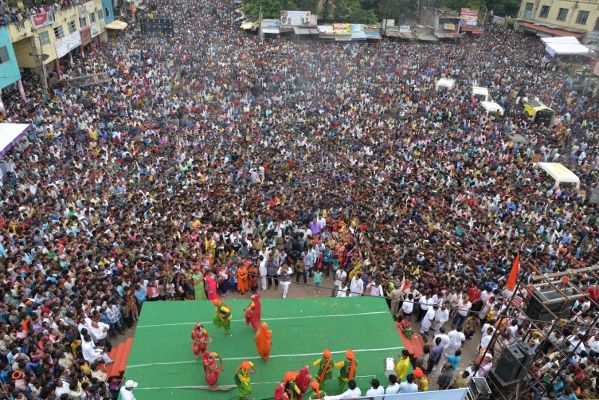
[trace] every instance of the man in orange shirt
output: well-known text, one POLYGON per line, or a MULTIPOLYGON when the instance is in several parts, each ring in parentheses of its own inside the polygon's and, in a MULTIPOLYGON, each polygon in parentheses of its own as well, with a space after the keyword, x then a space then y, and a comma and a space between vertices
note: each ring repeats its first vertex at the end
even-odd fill
POLYGON ((272 331, 268 329, 268 325, 266 323, 262 323, 260 327, 255 336, 255 341, 258 354, 262 357, 265 362, 269 360, 271 348, 271 343, 272 331))

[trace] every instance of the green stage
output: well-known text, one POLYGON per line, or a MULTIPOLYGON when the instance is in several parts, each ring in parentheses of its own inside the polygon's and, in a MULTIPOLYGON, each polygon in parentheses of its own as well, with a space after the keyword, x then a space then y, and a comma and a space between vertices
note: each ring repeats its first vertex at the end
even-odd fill
MULTIPOLYGON (((237 391, 217 392, 197 389, 193 387, 206 385, 201 361, 196 361, 191 349, 190 330, 198 320, 204 323, 212 339, 207 350, 218 352, 223 357, 225 368, 218 381, 218 385, 232 385, 235 371, 240 362, 247 359, 253 361, 257 372, 252 379, 254 390, 251 399, 271 399, 276 385, 287 370, 297 370, 319 358, 323 349, 330 348, 335 362, 344 359, 345 350, 350 348, 354 350, 359 365, 357 369, 359 387, 368 388, 371 377, 378 376, 382 383, 387 383, 383 374, 385 357, 396 357, 403 347, 384 298, 355 297, 351 298, 262 299, 262 321, 267 322, 273 332, 271 358, 267 364, 258 356, 255 346, 253 329, 245 327, 243 309, 250 300, 226 300, 233 310, 231 336, 225 337, 224 331, 213 326, 214 307, 209 301, 172 301, 144 303, 125 373, 126 379, 132 379, 140 383, 135 393, 138 400, 154 399, 201 400, 234 399, 237 391)), ((328 394, 336 394, 338 370, 333 374, 333 382, 328 382, 326 389, 328 394)), ((311 367, 313 377, 317 370, 311 367)))

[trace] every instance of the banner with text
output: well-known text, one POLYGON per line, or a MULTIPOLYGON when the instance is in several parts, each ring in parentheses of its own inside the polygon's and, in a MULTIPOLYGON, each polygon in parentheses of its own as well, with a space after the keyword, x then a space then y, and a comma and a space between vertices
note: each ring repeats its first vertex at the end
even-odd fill
POLYGON ((54 13, 52 12, 42 12, 44 13, 39 13, 31 16, 30 19, 32 24, 32 28, 37 29, 54 23, 54 13))
POLYGON ((281 26, 312 26, 312 15, 310 11, 281 11, 281 16, 280 18, 281 22, 281 26))
POLYGON ((460 14, 461 22, 462 20, 462 25, 469 26, 477 26, 478 22, 479 11, 467 8, 461 8, 460 14))
POLYGON ((55 46, 58 59, 67 54, 72 50, 79 46, 81 43, 81 36, 79 32, 73 32, 63 38, 56 40, 55 46))

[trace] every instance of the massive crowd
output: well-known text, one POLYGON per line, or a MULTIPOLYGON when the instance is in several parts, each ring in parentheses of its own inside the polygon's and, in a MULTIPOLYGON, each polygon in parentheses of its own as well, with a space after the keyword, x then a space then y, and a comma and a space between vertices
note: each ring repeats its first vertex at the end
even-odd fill
MULTIPOLYGON (((7 99, 8 121, 33 123, 33 132, 4 159, 9 167, 0 177, 0 283, 4 296, 0 308, 0 378, 5 396, 16 399, 59 398, 100 399, 117 391, 99 365, 110 361, 105 353, 113 336, 134 323, 145 300, 220 296, 242 284, 242 291, 307 280, 307 276, 334 275, 337 295, 387 295, 392 312, 408 332, 411 318, 422 320, 421 334, 436 331, 422 360, 412 360, 424 373, 442 365, 438 388, 457 387, 470 375, 486 376, 500 351, 482 352, 468 374, 454 372, 460 346, 477 331, 482 333, 481 348, 490 347, 488 332, 501 328, 498 343, 514 341, 528 324, 526 318, 511 319, 503 326, 495 326, 506 303, 505 278, 517 251, 521 254, 523 275, 533 270, 545 273, 590 266, 598 261, 597 209, 587 201, 587 191, 597 185, 599 104, 596 97, 570 92, 565 84, 566 66, 545 57, 541 42, 503 28, 491 28, 481 37, 464 37, 460 42, 425 44, 384 41, 376 45, 261 40, 239 33, 231 7, 212 0, 160 2, 156 13, 175 19, 176 34, 167 40, 159 35, 143 36, 131 29, 114 45, 105 45, 77 60, 67 75, 108 72, 111 85, 55 90, 45 105, 38 88, 27 88, 29 100, 7 99), (556 187, 533 163, 540 160, 560 160, 581 178, 582 188, 556 187), (521 108, 523 99, 538 97, 556 111, 556 121, 548 127, 534 124, 521 108), (474 83, 489 88, 494 99, 506 108, 506 118, 486 115, 471 96, 470 87, 474 83), (452 91, 435 91, 434 82, 441 76, 453 77, 457 83, 452 91), (528 138, 527 144, 511 141, 514 132, 528 138)), ((535 364, 538 384, 529 394, 532 398, 596 398, 597 356, 596 305, 582 297, 561 332, 549 343, 527 336, 531 346, 543 345, 544 357, 535 364), (554 350, 572 348, 582 340, 573 358, 565 361, 554 350), (550 374, 561 360, 569 366, 554 380, 550 374)), ((571 281, 596 302, 599 294, 593 274, 574 274, 571 281)))

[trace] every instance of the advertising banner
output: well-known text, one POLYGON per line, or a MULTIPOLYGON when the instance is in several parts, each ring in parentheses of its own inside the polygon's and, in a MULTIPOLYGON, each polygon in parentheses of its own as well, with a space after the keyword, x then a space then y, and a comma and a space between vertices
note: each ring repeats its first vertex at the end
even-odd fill
POLYGON ((281 26, 311 26, 311 18, 312 16, 310 11, 281 11, 281 26))
POLYGON ((403 25, 399 27, 399 32, 402 33, 407 33, 411 32, 411 27, 409 26, 403 25))
POLYGON ((333 24, 333 29, 336 35, 337 34, 350 34, 351 32, 351 27, 349 23, 335 23, 337 24, 333 24))
POLYGON ((42 12, 44 13, 39 13, 31 16, 30 18, 32 25, 32 29, 37 29, 54 23, 54 13, 52 12, 42 12))
POLYGON ((95 22, 90 25, 92 37, 94 37, 100 34, 100 29, 97 22, 95 22))
POLYGON ((479 11, 467 8, 461 8, 460 14, 461 22, 462 20, 462 25, 467 26, 475 26, 479 23, 478 22, 479 11))
POLYGON ((77 47, 81 44, 81 36, 79 32, 74 32, 63 38, 56 40, 55 45, 57 57, 60 58, 67 54, 72 50, 77 47))

